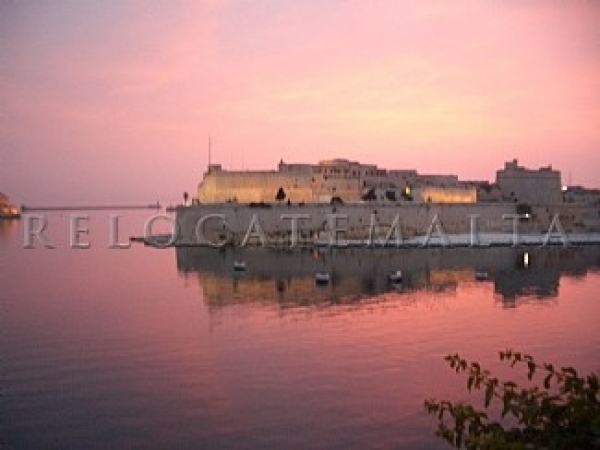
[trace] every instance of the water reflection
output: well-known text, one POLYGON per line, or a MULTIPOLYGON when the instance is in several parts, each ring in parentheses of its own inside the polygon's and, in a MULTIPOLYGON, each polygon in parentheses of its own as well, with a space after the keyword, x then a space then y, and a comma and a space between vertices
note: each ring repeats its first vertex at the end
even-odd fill
POLYGON ((20 221, 16 219, 0 219, 0 242, 8 241, 14 233, 18 230, 20 221))
POLYGON ((398 249, 342 249, 279 251, 264 249, 232 249, 220 250, 201 248, 180 248, 176 249, 178 270, 185 277, 196 275, 208 307, 218 307, 233 303, 261 301, 278 303, 283 306, 299 306, 316 304, 354 302, 386 292, 408 293, 418 291, 453 291, 462 283, 492 283, 495 295, 508 306, 512 306, 517 298, 528 296, 541 299, 557 296, 561 276, 584 276, 588 271, 600 268, 600 246, 564 247, 497 248, 481 249, 462 248, 398 249), (319 272, 329 273, 330 282, 322 286, 315 283, 315 275, 319 272), (402 283, 391 284, 388 275, 398 270, 402 271, 402 283), (245 271, 234 270, 235 261, 245 262, 245 271))

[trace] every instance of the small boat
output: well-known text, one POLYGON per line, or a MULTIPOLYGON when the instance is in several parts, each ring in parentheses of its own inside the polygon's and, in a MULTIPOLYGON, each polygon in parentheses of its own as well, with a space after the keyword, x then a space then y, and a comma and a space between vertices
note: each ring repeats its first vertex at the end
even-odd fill
POLYGON ((246 269, 246 263, 243 261, 239 260, 235 260, 233 266, 234 271, 238 272, 245 271, 246 269))
POLYGON ((325 285, 329 284, 330 280, 330 274, 327 272, 317 272, 315 275, 315 280, 316 284, 321 285, 325 285))
POLYGON ((394 284, 401 283, 403 279, 403 275, 401 271, 402 270, 396 270, 396 271, 389 274, 388 277, 389 282, 394 284))
POLYGON ((489 277, 489 275, 487 271, 476 271, 475 274, 475 279, 478 281, 484 281, 488 279, 489 277))

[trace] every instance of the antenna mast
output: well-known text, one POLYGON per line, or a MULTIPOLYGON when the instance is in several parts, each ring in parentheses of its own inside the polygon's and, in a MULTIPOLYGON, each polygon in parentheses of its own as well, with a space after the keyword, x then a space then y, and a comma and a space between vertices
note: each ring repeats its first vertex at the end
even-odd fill
POLYGON ((210 169, 211 161, 211 136, 209 132, 208 139, 208 165, 210 169))

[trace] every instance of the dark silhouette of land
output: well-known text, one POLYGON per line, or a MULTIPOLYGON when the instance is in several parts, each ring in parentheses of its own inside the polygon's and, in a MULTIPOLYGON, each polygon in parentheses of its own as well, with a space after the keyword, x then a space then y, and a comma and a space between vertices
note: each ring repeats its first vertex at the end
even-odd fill
POLYGON ((122 210, 145 209, 162 209, 160 204, 158 201, 155 203, 140 205, 83 205, 59 206, 32 206, 22 205, 20 209, 24 212, 29 211, 70 211, 93 210, 122 210))

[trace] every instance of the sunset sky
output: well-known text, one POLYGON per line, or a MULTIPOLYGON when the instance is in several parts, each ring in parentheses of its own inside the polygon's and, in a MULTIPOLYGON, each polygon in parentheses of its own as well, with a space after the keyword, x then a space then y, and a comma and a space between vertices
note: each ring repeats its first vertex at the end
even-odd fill
POLYGON ((600 2, 591 0, 555 1, 306 1, 65 1, 41 2, 0 0, 0 189, 16 202, 28 204, 121 203, 178 200, 184 191, 194 192, 208 161, 208 136, 212 136, 212 161, 231 169, 272 169, 280 162, 314 162, 339 156, 388 168, 413 168, 424 173, 456 173, 462 179, 492 179, 505 161, 515 158, 528 167, 551 166, 562 171, 564 181, 600 188, 600 2))

